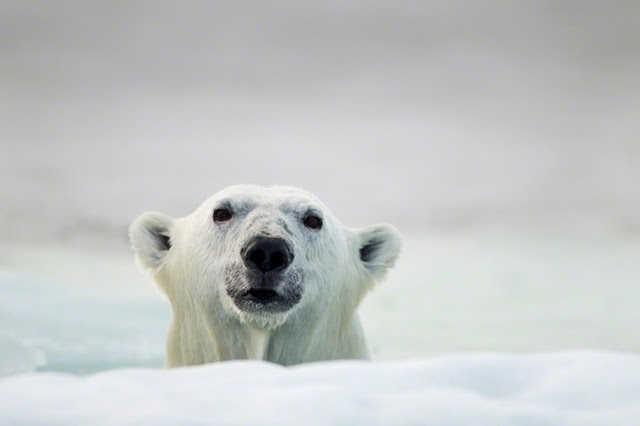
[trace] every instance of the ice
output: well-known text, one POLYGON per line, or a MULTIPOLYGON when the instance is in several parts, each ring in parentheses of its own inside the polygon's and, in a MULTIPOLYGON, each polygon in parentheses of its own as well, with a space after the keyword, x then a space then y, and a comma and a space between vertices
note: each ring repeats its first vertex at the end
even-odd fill
POLYGON ((59 373, 22 374, 0 380, 0 424, 275 424, 284 425, 317 424, 383 425, 390 424, 472 425, 611 425, 634 424, 640 416, 640 357, 613 353, 573 351, 532 355, 474 354, 431 358, 427 360, 377 363, 347 361, 311 364, 290 368, 254 361, 238 361, 169 370, 123 369, 82 377, 59 373))

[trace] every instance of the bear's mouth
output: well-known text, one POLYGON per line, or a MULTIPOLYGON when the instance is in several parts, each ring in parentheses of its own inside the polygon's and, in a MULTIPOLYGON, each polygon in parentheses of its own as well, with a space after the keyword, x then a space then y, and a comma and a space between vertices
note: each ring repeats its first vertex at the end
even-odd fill
POLYGON ((285 313, 292 310, 301 300, 304 291, 303 286, 303 275, 301 271, 296 269, 288 269, 285 274, 264 274, 260 277, 245 271, 232 269, 228 271, 225 286, 226 293, 230 297, 238 311, 243 312, 242 319, 247 313, 250 317, 261 318, 272 318, 276 315, 285 313))
POLYGON ((252 288, 242 295, 242 299, 252 301, 257 303, 264 304, 268 303, 271 301, 275 301, 277 297, 277 292, 273 290, 265 289, 252 288))

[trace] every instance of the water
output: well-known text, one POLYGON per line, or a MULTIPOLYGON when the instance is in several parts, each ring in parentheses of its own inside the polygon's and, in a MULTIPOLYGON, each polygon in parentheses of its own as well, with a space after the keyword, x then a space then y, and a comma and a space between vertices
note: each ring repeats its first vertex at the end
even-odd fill
MULTIPOLYGON (((640 289, 640 241, 608 237, 578 237, 493 231, 480 233, 440 233, 409 235, 399 262, 386 281, 367 297, 360 311, 374 359, 382 360, 414 359, 433 355, 473 351, 502 351, 525 352, 576 348, 640 351, 640 335, 635 332, 640 324, 640 314, 637 309, 640 289)), ((5 246, 0 249, 1 269, 5 271, 0 276, 0 337, 4 337, 13 350, 31 354, 32 362, 19 368, 87 373, 124 366, 161 367, 164 355, 164 341, 170 316, 170 307, 147 277, 137 270, 131 253, 124 247, 89 251, 56 247, 5 246)))

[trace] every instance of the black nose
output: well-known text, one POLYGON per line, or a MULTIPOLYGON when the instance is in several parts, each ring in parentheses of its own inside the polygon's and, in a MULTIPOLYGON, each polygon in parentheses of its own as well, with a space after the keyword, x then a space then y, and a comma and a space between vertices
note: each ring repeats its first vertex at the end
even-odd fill
POLYGON ((285 240, 279 238, 257 237, 249 242, 247 246, 242 251, 243 258, 246 265, 252 269, 256 269, 264 274, 278 271, 286 269, 293 259, 293 255, 289 246, 285 240))

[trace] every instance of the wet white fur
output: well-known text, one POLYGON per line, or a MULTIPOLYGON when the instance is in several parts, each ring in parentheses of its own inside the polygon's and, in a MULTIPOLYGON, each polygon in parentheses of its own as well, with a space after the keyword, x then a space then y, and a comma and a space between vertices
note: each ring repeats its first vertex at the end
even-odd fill
POLYGON ((368 351, 356 309, 365 295, 395 262, 400 252, 401 240, 393 226, 382 224, 355 230, 345 228, 315 196, 297 188, 241 185, 227 188, 213 196, 186 218, 172 219, 159 213, 144 213, 133 222, 130 229, 130 238, 140 265, 149 271, 173 307, 173 317, 168 335, 166 365, 172 367, 235 359, 265 360, 286 365, 319 360, 368 358, 368 351), (302 271, 304 292, 301 301, 288 313, 257 315, 240 311, 225 291, 224 269, 232 263, 241 262, 240 249, 251 237, 264 234, 285 238, 292 245, 295 256, 290 268, 302 271), (212 212, 223 199, 246 207, 226 223, 213 223, 212 212), (322 213, 323 227, 319 230, 310 230, 303 225, 301 216, 307 208, 313 208, 322 213), (371 242, 376 242, 376 248, 366 263, 360 258, 360 248, 371 242), (171 249, 164 250, 161 235, 171 238, 171 249))

